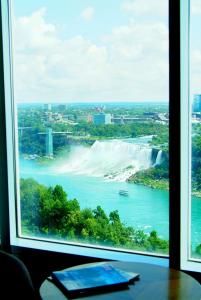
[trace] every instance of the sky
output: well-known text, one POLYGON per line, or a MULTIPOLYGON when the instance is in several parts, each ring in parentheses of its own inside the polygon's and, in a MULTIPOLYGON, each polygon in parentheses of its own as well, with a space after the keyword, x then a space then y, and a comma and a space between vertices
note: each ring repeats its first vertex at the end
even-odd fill
MULTIPOLYGON (((119 102, 168 101, 168 0, 67 0, 13 0, 13 39, 14 61, 14 82, 15 98, 17 102, 50 102, 54 103, 61 102, 119 102)), ((194 0, 195 28, 199 22, 201 11, 200 0, 194 0)), ((201 49, 200 42, 196 42, 193 59, 201 63, 201 49)), ((200 72, 198 66, 196 70, 197 81, 196 85, 199 86, 199 78, 200 72)), ((195 35, 194 40, 200 40, 195 35)))
POLYGON ((192 101, 193 99, 194 94, 201 94, 201 1, 199 0, 191 0, 191 14, 190 18, 191 22, 190 39, 190 78, 191 98, 192 101))

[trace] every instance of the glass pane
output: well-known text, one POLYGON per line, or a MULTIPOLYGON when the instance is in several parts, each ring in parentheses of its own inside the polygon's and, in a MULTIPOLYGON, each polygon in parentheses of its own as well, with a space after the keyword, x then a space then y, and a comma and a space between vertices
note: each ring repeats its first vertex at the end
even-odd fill
POLYGON ((169 226, 169 176, 168 169, 169 161, 168 132, 169 122, 168 41, 168 0, 153 0, 128 0, 92 1, 72 0, 48 1, 42 0, 30 1, 14 0, 13 28, 15 99, 18 122, 18 132, 20 208, 21 235, 39 237, 47 239, 55 238, 74 243, 86 243, 90 245, 168 254, 169 226))
POLYGON ((191 89, 192 113, 192 188, 191 211, 191 256, 194 258, 201 258, 201 230, 200 232, 201 224, 201 43, 200 39, 201 31, 201 5, 200 1, 195 0, 191 0, 191 46, 190 63, 191 71, 190 75, 191 89))

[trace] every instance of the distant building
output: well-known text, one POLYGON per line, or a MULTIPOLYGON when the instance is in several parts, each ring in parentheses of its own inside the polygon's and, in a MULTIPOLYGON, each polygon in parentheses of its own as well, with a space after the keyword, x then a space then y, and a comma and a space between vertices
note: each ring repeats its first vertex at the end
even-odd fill
POLYGON ((47 111, 51 111, 52 107, 52 105, 50 104, 44 104, 44 109, 47 111))
POLYGON ((194 94, 192 108, 192 112, 201 112, 201 94, 196 94, 195 96, 194 94))
POLYGON ((61 104, 57 106, 57 107, 59 111, 63 111, 67 110, 68 106, 67 104, 61 104))
POLYGON ((162 113, 158 113, 157 116, 156 120, 157 120, 168 123, 169 121, 169 119, 166 114, 162 113))
POLYGON ((201 112, 196 112, 192 114, 192 118, 201 120, 201 112))
POLYGON ((112 119, 112 123, 115 124, 119 124, 120 125, 124 124, 124 117, 113 117, 112 119))
POLYGON ((93 122, 93 118, 92 115, 87 115, 87 121, 88 123, 92 123, 93 122))
POLYGON ((105 104, 104 106, 102 106, 94 107, 94 109, 96 112, 103 113, 106 108, 105 104))
POLYGON ((47 115, 47 122, 53 122, 54 120, 52 112, 49 112, 47 115))
POLYGON ((147 117, 153 118, 158 114, 155 112, 144 112, 143 115, 147 117))
POLYGON ((124 119, 124 124, 130 124, 138 122, 140 123, 141 122, 145 122, 149 120, 148 118, 142 117, 124 117, 123 121, 124 119))
POLYGON ((56 114, 53 114, 54 121, 59 122, 60 122, 64 119, 63 118, 62 114, 58 113, 54 113, 56 114))
POLYGON ((93 123, 96 125, 103 125, 110 124, 112 123, 111 119, 112 121, 112 117, 111 114, 99 113, 100 114, 95 114, 93 117, 93 123))
POLYGON ((73 114, 67 114, 63 115, 63 118, 66 120, 76 121, 77 119, 77 115, 73 114))

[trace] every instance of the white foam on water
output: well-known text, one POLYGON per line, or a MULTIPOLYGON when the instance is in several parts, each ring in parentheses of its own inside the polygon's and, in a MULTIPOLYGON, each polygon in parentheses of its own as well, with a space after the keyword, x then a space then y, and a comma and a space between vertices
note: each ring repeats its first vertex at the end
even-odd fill
POLYGON ((108 180, 121 181, 126 181, 129 177, 137 172, 137 171, 147 169, 153 165, 151 157, 152 155, 152 149, 146 145, 135 144, 120 140, 112 140, 108 141, 97 141, 90 147, 86 147, 80 146, 72 148, 72 150, 69 156, 63 164, 55 168, 55 172, 60 173, 70 173, 88 175, 88 176, 103 177, 108 180))

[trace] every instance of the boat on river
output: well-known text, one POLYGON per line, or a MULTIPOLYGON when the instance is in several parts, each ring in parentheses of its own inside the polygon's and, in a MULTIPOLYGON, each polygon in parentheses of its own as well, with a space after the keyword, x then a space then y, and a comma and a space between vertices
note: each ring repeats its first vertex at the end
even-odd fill
POLYGON ((124 196, 129 196, 128 191, 126 190, 119 190, 119 195, 124 196))

